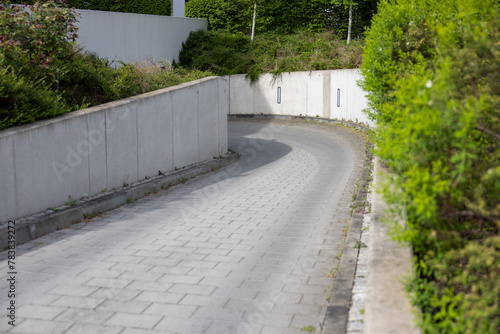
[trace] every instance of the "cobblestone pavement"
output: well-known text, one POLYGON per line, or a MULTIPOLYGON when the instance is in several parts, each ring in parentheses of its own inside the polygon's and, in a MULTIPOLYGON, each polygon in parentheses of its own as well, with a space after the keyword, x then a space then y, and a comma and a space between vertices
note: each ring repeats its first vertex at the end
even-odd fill
POLYGON ((317 327, 324 316, 342 241, 343 228, 348 224, 351 196, 364 161, 364 145, 361 139, 349 129, 328 125, 244 120, 229 122, 230 147, 243 154, 239 162, 216 173, 207 174, 157 194, 128 204, 89 221, 80 223, 17 247, 16 260, 17 275, 13 285, 8 281, 7 252, 0 253, 1 333, 138 333, 305 333, 301 329, 307 326, 317 327), (16 301, 16 327, 8 326, 7 308, 11 299, 16 301), (7 298, 8 290, 15 288, 15 298, 7 298))

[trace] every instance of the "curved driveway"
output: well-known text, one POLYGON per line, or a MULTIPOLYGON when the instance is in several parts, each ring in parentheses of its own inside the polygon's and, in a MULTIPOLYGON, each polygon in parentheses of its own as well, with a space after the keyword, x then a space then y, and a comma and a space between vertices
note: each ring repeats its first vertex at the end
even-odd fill
MULTIPOLYGON (((364 157, 364 145, 361 139, 350 130, 339 126, 259 120, 229 121, 229 146, 242 154, 239 162, 216 173, 204 175, 168 190, 121 207, 91 221, 78 224, 17 247, 16 327, 9 327, 5 316, 1 317, 0 332, 17 333, 256 333, 305 333, 301 329, 308 326, 318 327, 324 316, 341 246, 344 227, 348 224, 350 202, 355 183, 360 176, 364 157)), ((5 312, 7 305, 6 252, 0 254, 0 279, 1 307, 5 312)))

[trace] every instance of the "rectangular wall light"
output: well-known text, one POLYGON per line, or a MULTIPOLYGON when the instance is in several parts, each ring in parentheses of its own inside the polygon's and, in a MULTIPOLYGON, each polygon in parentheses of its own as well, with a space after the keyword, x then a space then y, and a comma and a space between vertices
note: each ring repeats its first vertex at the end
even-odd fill
POLYGON ((337 91, 337 107, 340 107, 340 88, 338 88, 337 91))
POLYGON ((280 104, 281 104, 281 87, 278 87, 277 90, 277 103, 280 104))

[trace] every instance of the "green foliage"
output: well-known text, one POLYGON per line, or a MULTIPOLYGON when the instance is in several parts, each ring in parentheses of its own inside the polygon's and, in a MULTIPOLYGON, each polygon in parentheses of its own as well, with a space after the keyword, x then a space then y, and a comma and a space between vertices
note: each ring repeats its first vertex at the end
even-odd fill
POLYGON ((402 207, 406 212, 407 227, 398 229, 398 239, 411 242, 415 255, 416 277, 408 284, 416 303, 422 310, 421 325, 425 333, 498 333, 500 326, 500 292, 497 281, 500 276, 500 113, 498 109, 500 102, 500 11, 499 2, 492 0, 476 0, 464 2, 457 0, 401 0, 397 2, 382 1, 366 40, 362 70, 371 105, 370 115, 378 122, 377 135, 377 153, 396 174, 387 186, 383 195, 395 210, 402 207))
POLYGON ((361 54, 361 45, 357 40, 348 45, 330 32, 317 33, 302 31, 292 35, 282 35, 271 33, 258 35, 252 45, 248 37, 226 33, 200 30, 191 34, 184 44, 179 56, 179 65, 181 66, 211 71, 218 75, 239 74, 247 74, 251 81, 255 81, 261 72, 268 72, 279 74, 284 72, 350 68, 356 68, 360 66, 362 61, 361 54))
MULTIPOLYGON (((322 0, 291 0, 287 1, 271 0, 258 1, 256 21, 256 30, 260 33, 273 32, 279 34, 289 34, 301 30, 317 32, 328 30, 343 36, 347 33, 348 15, 348 7, 342 1, 322 0)), ((254 4, 254 0, 191 0, 186 5, 186 17, 208 18, 210 30, 219 30, 230 33, 241 33, 248 36, 251 31, 254 4)), ((354 3, 353 36, 362 36, 365 26, 369 26, 371 18, 376 11, 376 0, 363 0, 354 3)))
POLYGON ((15 70, 10 66, 5 66, 5 62, 4 58, 0 53, 0 129, 32 122, 41 119, 53 117, 64 113, 70 110, 55 93, 46 87, 41 80, 31 81, 17 74, 15 70))
POLYGON ((191 33, 179 54, 179 65, 185 67, 198 68, 204 70, 211 71, 218 75, 227 75, 232 74, 245 73, 252 64, 251 59, 248 54, 250 46, 250 42, 248 38, 243 36, 224 33, 218 33, 210 31, 199 30, 191 33))
POLYGON ((194 70, 173 69, 167 64, 155 64, 146 62, 141 64, 124 64, 116 69, 105 59, 101 59, 95 55, 83 53, 75 48, 73 42, 77 35, 74 23, 76 19, 75 13, 63 5, 57 4, 52 0, 30 6, 32 13, 31 17, 25 10, 16 6, 0 6, 0 129, 23 124, 59 115, 70 111, 119 99, 211 75, 212 73, 194 70))
MULTIPOLYGON (((172 5, 170 0, 101 0, 97 1, 85 0, 65 0, 65 3, 70 7, 74 7, 80 9, 95 10, 119 12, 156 15, 162 15, 167 16, 171 15, 172 5)), ((28 4, 34 4, 37 0, 24 1, 28 4)))
POLYGON ((185 7, 185 17, 202 18, 208 18, 210 29, 221 30, 230 33, 235 33, 242 32, 246 34, 250 33, 252 21, 253 9, 253 0, 237 0, 233 1, 221 0, 190 0, 185 7))
POLYGON ((4 2, 6 6, 0 6, 0 47, 5 57, 17 68, 28 62, 43 68, 48 68, 51 61, 55 58, 60 56, 71 49, 77 37, 76 19, 76 15, 71 9, 59 5, 52 0, 44 3, 37 3, 30 7, 31 15, 21 7, 15 6, 10 7, 8 3, 4 2))

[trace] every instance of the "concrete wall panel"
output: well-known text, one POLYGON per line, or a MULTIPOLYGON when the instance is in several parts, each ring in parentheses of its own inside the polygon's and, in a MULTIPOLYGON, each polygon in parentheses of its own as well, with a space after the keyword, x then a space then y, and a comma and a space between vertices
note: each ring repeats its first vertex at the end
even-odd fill
POLYGON ((83 144, 86 140, 80 131, 82 127, 86 128, 86 123, 72 118, 64 118, 57 122, 49 122, 44 127, 39 123, 27 126, 14 137, 14 163, 16 167, 16 183, 17 193, 16 200, 18 204, 18 216, 22 214, 25 205, 29 205, 29 210, 36 212, 43 211, 53 206, 56 198, 60 200, 61 204, 82 198, 85 194, 89 193, 88 177, 89 173, 88 156, 88 148, 83 144))
POLYGON ((367 115, 363 113, 355 112, 353 111, 363 110, 369 107, 368 106, 366 94, 358 84, 358 83, 362 78, 360 71, 352 71, 349 73, 350 77, 347 82, 349 95, 349 116, 352 120, 369 124, 374 124, 369 119, 367 115))
POLYGON ((13 141, 11 136, 4 136, 0 135, 0 178, 0 213, 4 216, 6 220, 17 218, 16 186, 15 182, 16 174, 16 169, 14 163, 14 154, 13 141))
POLYGON ((227 117, 229 113, 229 97, 230 81, 229 76, 225 76, 224 78, 220 78, 218 86, 219 101, 218 122, 218 143, 219 155, 223 155, 227 153, 228 147, 227 117))
POLYGON ((106 135, 107 169, 108 181, 107 188, 112 189, 119 188, 126 184, 130 184, 136 182, 140 179, 138 173, 138 140, 137 117, 137 103, 128 103, 114 106, 106 111, 106 135))
MULTIPOLYGON (((258 112, 258 109, 254 108, 254 89, 250 82, 245 79, 245 75, 231 75, 229 81, 230 79, 230 114, 253 114, 254 112, 258 112)), ((257 84, 261 85, 260 80, 257 84)))
POLYGON ((304 116, 318 116, 334 119, 341 119, 373 125, 362 111, 367 107, 367 100, 364 93, 357 83, 361 76, 356 68, 346 70, 340 70, 284 73, 275 80, 270 74, 262 75, 257 82, 252 85, 244 79, 244 75, 235 75, 230 77, 230 114, 266 114, 304 116), (281 104, 277 104, 277 88, 281 86, 281 104), (338 90, 340 90, 340 101, 338 101, 338 90))
POLYGON ((348 120, 347 115, 347 103, 348 105, 347 95, 348 85, 345 85, 347 81, 345 75, 345 70, 338 70, 331 73, 331 97, 330 114, 331 118, 348 120))
POLYGON ((103 110, 98 110, 87 114, 86 118, 87 120, 87 128, 81 131, 85 132, 84 138, 86 138, 90 148, 89 161, 89 195, 99 193, 108 187, 107 172, 106 145, 106 112, 103 110))
POLYGON ((286 114, 297 115, 301 115, 305 116, 307 112, 307 107, 308 85, 307 86, 309 72, 294 72, 292 73, 283 73, 283 79, 282 100, 283 108, 282 113, 286 114))
POLYGON ((153 99, 143 99, 138 102, 137 116, 138 124, 138 171, 140 179, 158 174, 158 170, 164 172, 173 169, 172 152, 172 133, 168 130, 172 128, 172 98, 171 94, 162 94, 153 99))
POLYGON ((199 83, 172 92, 173 106, 173 153, 174 167, 180 168, 197 162, 199 151, 199 142, 198 113, 199 103, 198 99, 199 95, 199 83), (186 147, 192 148, 188 151, 186 147))
POLYGON ((178 60, 178 55, 183 43, 188 37, 190 32, 202 29, 207 29, 208 23, 206 19, 199 19, 163 16, 137 14, 83 10, 76 10, 80 14, 78 38, 77 42, 88 51, 97 53, 102 57, 106 57, 112 60, 128 62, 141 62, 149 58, 153 58, 157 61, 166 60, 170 61, 178 60))
POLYGON ((317 115, 324 118, 323 111, 323 102, 324 98, 323 95, 324 93, 323 88, 324 84, 323 80, 324 72, 315 71, 317 72, 311 72, 307 81, 307 108, 306 115, 314 117, 317 115))
POLYGON ((214 157, 214 155, 210 153, 218 149, 218 133, 213 129, 218 129, 219 99, 219 91, 218 84, 214 85, 209 82, 203 82, 199 84, 200 86, 199 93, 198 128, 199 126, 198 132, 199 136, 198 140, 199 152, 198 161, 206 160, 214 157))
POLYGON ((251 113, 263 114, 280 113, 282 109, 283 105, 283 93, 281 94, 281 104, 278 103, 278 88, 280 88, 282 92, 284 91, 283 83, 280 77, 276 79, 269 75, 259 77, 259 81, 252 85, 253 91, 253 104, 256 112, 248 112, 251 113))

